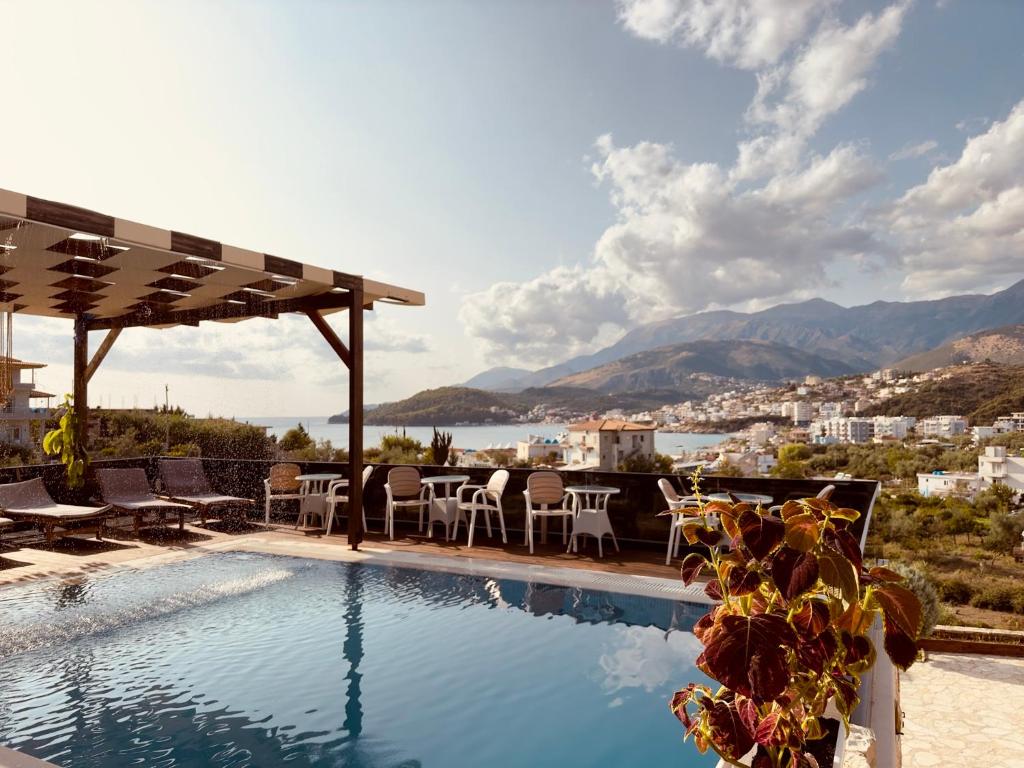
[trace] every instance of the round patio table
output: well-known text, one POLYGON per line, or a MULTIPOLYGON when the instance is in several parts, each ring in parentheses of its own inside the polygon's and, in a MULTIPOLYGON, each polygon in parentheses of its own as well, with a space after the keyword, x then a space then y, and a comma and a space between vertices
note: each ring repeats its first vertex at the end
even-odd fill
MULTIPOLYGON (((582 512, 607 515, 607 504, 610 496, 620 493, 620 489, 611 486, 597 485, 580 485, 576 486, 566 486, 565 491, 573 496, 573 507, 577 516, 582 512)), ((576 537, 574 533, 570 546, 570 551, 576 551, 576 537)), ((618 545, 613 532, 611 532, 612 540, 618 552, 618 545)), ((544 535, 543 524, 547 519, 542 517, 542 543, 544 543, 544 535)), ((607 527, 611 530, 610 520, 607 527)))
POLYGON ((332 481, 343 480, 343 475, 335 473, 311 473, 298 475, 295 479, 301 483, 300 515, 296 525, 298 528, 300 522, 308 521, 314 515, 318 516, 322 524, 325 519, 327 487, 332 481))
MULTIPOLYGON (((430 504, 438 509, 441 515, 447 520, 455 520, 457 526, 458 504, 458 496, 451 493, 451 487, 454 483, 460 486, 470 481, 470 475, 440 475, 421 478, 421 484, 430 486, 430 504), (444 485, 444 494, 440 497, 435 490, 438 485, 444 485)), ((446 526, 446 540, 450 539, 448 530, 446 526)), ((428 529, 428 537, 432 530, 432 525, 428 529)))

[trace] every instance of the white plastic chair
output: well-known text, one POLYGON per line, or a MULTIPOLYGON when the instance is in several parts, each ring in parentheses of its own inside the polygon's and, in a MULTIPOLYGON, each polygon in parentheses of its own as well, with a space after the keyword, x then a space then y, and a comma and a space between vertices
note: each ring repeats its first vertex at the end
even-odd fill
MULTIPOLYGON (((687 523, 696 519, 699 515, 676 514, 672 514, 666 557, 666 565, 670 564, 673 557, 678 557, 681 540, 683 539, 682 529, 687 523)), ((671 511, 686 509, 698 509, 699 505, 695 497, 680 497, 677 493, 669 480, 665 478, 658 479, 658 485, 671 511)), ((717 525, 717 518, 713 515, 708 515, 708 522, 717 525)))
POLYGON ((563 546, 568 543, 568 520, 574 516, 574 511, 570 504, 569 495, 565 493, 561 476, 554 472, 542 471, 532 473, 527 479, 527 489, 524 493, 526 512, 525 539, 523 544, 528 544, 530 553, 534 553, 534 539, 533 524, 535 518, 563 517, 563 546))
MULTIPOLYGON (((468 531, 468 547, 472 547, 474 536, 477 512, 483 512, 488 537, 492 536, 490 516, 493 511, 497 514, 503 543, 507 544, 507 537, 502 508, 502 496, 509 477, 509 471, 502 469, 493 472, 486 485, 472 485, 464 484, 458 488, 458 509, 465 521, 465 513, 469 512, 468 531), (463 501, 462 496, 465 490, 474 490, 470 501, 463 501)), ((458 519, 456 519, 456 534, 457 532, 458 519)))
POLYGON ((297 464, 289 463, 280 463, 272 466, 270 470, 270 476, 264 480, 265 504, 265 524, 269 527, 271 506, 273 502, 285 500, 297 500, 303 497, 300 481, 294 479, 301 474, 301 469, 297 464))
MULTIPOLYGON (((349 503, 349 497, 347 491, 349 481, 337 480, 330 483, 325 501, 327 506, 328 512, 326 531, 326 535, 330 534, 335 514, 336 505, 340 503, 349 503)), ((368 465, 363 469, 361 480, 362 487, 365 492, 366 484, 374 469, 373 465, 368 465)), ((364 532, 368 530, 365 509, 365 504, 362 504, 362 520, 364 532)))
MULTIPOLYGON (((815 498, 822 500, 829 500, 836 489, 836 485, 829 484, 825 486, 817 493, 815 498)), ((784 505, 776 505, 769 508, 769 513, 774 514, 780 513, 784 505)))
POLYGON ((597 539, 599 556, 603 558, 602 539, 604 535, 610 535, 616 550, 620 551, 607 512, 607 507, 611 493, 576 493, 573 500, 574 511, 570 548, 574 553, 577 549, 577 536, 582 535, 591 535, 597 539), (590 497, 594 498, 593 506, 587 506, 590 497))
POLYGON ((429 503, 427 496, 428 489, 422 485, 419 471, 411 466, 393 467, 388 474, 388 480, 384 487, 386 492, 385 529, 390 539, 394 540, 394 511, 398 508, 419 508, 419 529, 422 533, 424 520, 424 511, 429 503))

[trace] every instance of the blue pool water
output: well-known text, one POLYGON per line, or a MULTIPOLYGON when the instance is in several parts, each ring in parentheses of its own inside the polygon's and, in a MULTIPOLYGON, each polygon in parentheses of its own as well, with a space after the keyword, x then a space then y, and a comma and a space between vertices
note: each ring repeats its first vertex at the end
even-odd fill
POLYGON ((692 666, 700 647, 689 630, 704 610, 701 606, 585 590, 374 565, 357 565, 250 554, 215 554, 168 565, 67 582, 50 582, 0 590, 0 743, 65 766, 349 766, 353 768, 433 766, 703 766, 715 763, 686 744, 666 702, 678 686, 703 678, 692 666))

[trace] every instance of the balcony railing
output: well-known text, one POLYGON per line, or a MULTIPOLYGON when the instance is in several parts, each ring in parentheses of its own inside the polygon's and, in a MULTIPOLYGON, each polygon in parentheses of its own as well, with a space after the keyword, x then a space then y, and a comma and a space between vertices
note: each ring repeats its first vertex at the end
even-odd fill
MULTIPOLYGON (((679 475, 590 471, 562 471, 565 484, 602 484, 619 488, 621 493, 611 498, 608 509, 612 524, 620 541, 664 547, 667 540, 669 520, 657 514, 668 508, 657 485, 658 478, 667 477, 681 494, 691 493, 689 477, 679 475)), ((795 480, 776 478, 707 476, 703 480, 703 492, 729 491, 770 495, 776 504, 791 499, 815 496, 824 486, 831 484, 836 487, 831 500, 839 506, 857 509, 862 514, 853 531, 860 538, 878 488, 877 481, 820 479, 795 480)), ((275 461, 240 459, 204 459, 202 463, 211 482, 220 492, 263 501, 263 482, 275 461)), ((13 482, 41 475, 57 501, 82 502, 95 495, 95 489, 88 484, 84 490, 70 492, 63 482, 63 467, 59 464, 0 468, 0 483, 13 482)), ((503 498, 503 506, 511 544, 523 535, 525 515, 523 493, 527 478, 534 470, 513 468, 503 498)), ((383 526, 385 498, 384 485, 391 465, 376 465, 363 495, 370 529, 380 531, 383 526)), ((448 473, 469 475, 472 483, 486 483, 493 469, 419 466, 422 476, 448 473)), ((145 468, 152 484, 157 481, 157 457, 133 459, 93 461, 92 468, 127 466, 145 468)), ((347 476, 347 464, 327 462, 292 462, 299 464, 303 472, 331 472, 347 476)), ((400 514, 395 519, 400 526, 418 519, 415 512, 400 514)))

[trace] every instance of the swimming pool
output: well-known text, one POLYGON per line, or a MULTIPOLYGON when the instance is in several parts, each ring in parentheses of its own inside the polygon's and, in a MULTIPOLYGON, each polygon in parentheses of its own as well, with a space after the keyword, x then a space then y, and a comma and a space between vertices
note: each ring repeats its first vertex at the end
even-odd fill
POLYGON ((703 766, 715 763, 686 744, 665 703, 677 687, 704 677, 692 666, 700 646, 689 631, 706 607, 667 600, 373 564, 352 564, 243 553, 226 553, 70 582, 48 582, 0 590, 0 743, 64 766, 347 766, 703 766))

